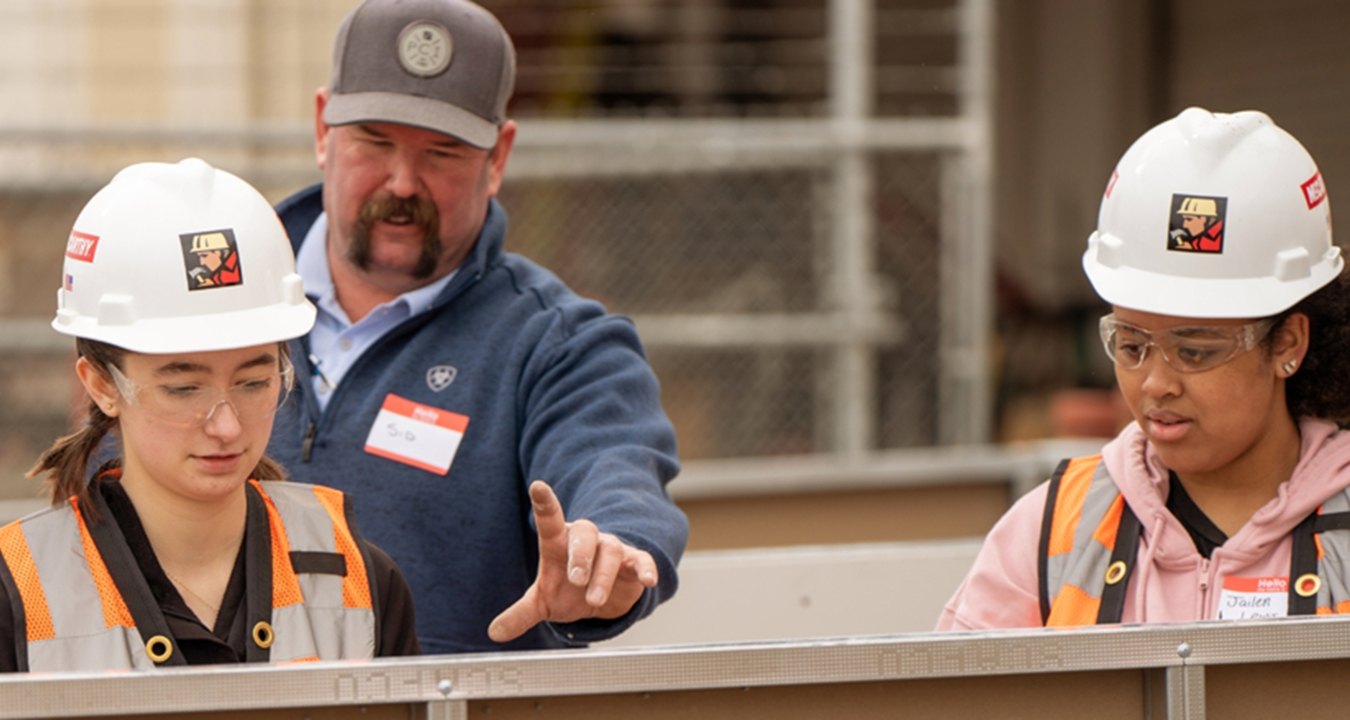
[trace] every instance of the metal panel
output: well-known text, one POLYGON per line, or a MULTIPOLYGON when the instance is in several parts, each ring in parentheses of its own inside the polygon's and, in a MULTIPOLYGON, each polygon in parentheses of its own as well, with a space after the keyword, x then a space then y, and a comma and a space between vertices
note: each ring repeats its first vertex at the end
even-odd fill
POLYGON ((1192 665, 1179 666, 1166 669, 1167 683, 1167 709, 1168 717, 1178 720, 1204 720, 1206 715, 1204 681, 1204 667, 1192 665))
MULTIPOLYGON (((1350 619, 1310 618, 1263 622, 1093 628, 1065 631, 1037 630, 838 638, 746 644, 670 646, 611 650, 585 650, 387 659, 363 663, 320 663, 283 666, 221 666, 130 674, 79 673, 0 677, 0 718, 94 716, 127 714, 403 704, 442 714, 458 712, 452 703, 490 699, 537 698, 699 690, 906 681, 1119 670, 1183 669, 1167 678, 1169 715, 1196 718, 1203 712, 1203 667, 1209 665, 1298 662, 1350 657, 1350 619), (1183 645, 1190 646, 1189 658, 1177 653, 1183 645)), ((953 707, 974 700, 952 692, 953 707)))

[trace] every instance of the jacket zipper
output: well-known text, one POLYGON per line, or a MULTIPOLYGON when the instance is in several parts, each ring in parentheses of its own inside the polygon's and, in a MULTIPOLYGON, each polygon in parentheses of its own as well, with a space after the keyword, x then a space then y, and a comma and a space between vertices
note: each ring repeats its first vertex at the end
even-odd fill
POLYGON ((1201 557, 1199 568, 1201 577, 1199 582, 1200 596, 1200 604, 1198 610, 1197 617, 1206 619, 1209 606, 1208 596, 1210 585, 1209 579, 1211 566, 1211 559, 1201 557))
POLYGON ((302 453, 301 457, 302 461, 308 463, 311 459, 314 440, 316 432, 316 423, 311 420, 308 423, 301 449, 302 453))

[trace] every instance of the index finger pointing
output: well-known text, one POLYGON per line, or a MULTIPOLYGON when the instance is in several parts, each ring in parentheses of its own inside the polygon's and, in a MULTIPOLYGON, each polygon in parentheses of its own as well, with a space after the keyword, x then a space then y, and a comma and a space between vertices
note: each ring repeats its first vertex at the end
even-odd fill
POLYGON ((536 480, 528 487, 542 555, 546 548, 558 548, 565 557, 566 549, 567 528, 563 510, 560 503, 548 484, 541 480, 536 480))

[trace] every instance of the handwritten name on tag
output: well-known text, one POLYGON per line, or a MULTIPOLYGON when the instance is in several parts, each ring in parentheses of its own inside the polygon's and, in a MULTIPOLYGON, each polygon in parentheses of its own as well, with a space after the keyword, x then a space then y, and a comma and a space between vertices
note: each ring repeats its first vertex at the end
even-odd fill
POLYGON ((1284 618, 1288 616, 1288 599, 1289 581, 1287 577, 1230 577, 1224 579, 1219 604, 1218 618, 1226 619, 1284 618))
POLYGON ((370 429, 365 446, 365 452, 441 475, 448 474, 470 419, 464 415, 414 402, 391 393, 386 398, 370 429))

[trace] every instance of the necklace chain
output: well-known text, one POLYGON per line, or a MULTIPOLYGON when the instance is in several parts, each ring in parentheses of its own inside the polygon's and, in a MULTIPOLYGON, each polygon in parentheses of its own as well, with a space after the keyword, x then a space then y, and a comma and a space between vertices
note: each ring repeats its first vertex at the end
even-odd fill
POLYGON ((212 613, 219 614, 219 603, 211 603, 189 587, 187 583, 176 576, 165 568, 164 569, 165 574, 177 587, 185 592, 194 599, 204 604, 210 609, 212 613))

